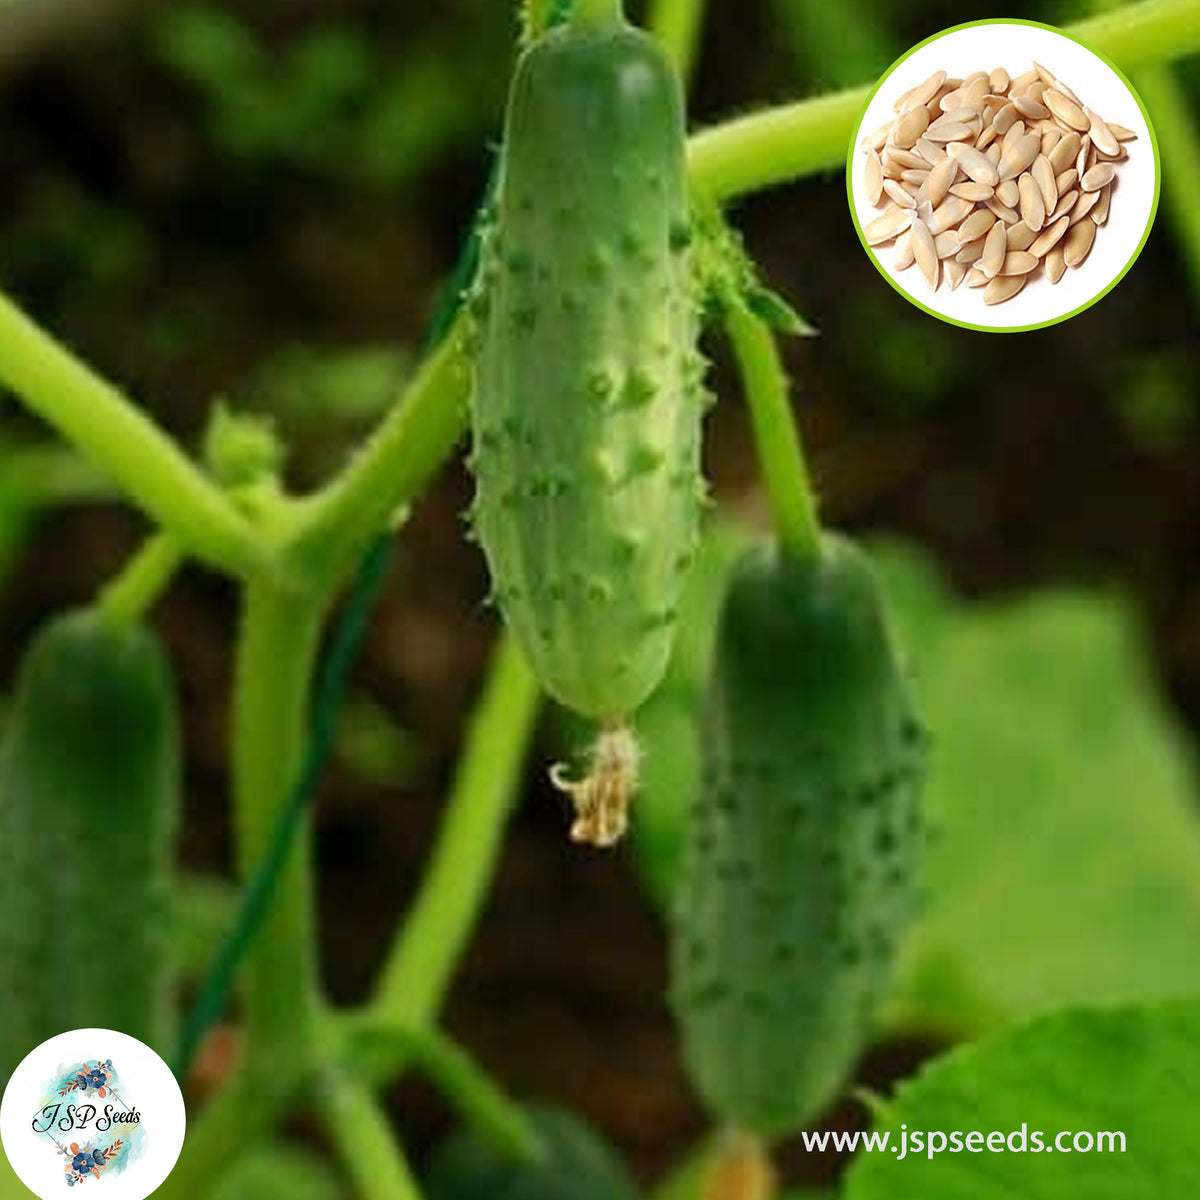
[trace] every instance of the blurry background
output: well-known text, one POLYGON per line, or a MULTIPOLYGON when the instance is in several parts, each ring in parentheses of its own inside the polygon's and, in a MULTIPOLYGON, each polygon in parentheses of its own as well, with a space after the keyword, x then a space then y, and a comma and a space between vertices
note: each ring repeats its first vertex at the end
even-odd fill
MULTIPOLYGON (((207 0, 2 0, 0 13, 0 280, 18 301, 193 445, 214 397, 275 416, 293 449, 289 478, 300 487, 325 474, 396 395, 483 186, 500 123, 515 29, 512 5, 496 0, 295 0, 267 5, 207 0)), ((1114 293, 1068 324, 1011 338, 961 330, 927 318, 883 283, 855 238, 840 171, 744 203, 736 216, 769 281, 820 329, 820 337, 788 346, 799 410, 829 522, 852 530, 901 534, 926 546, 965 596, 1008 596, 1041 584, 1119 585, 1149 630, 1146 669, 1193 732, 1200 730, 1200 341, 1186 248, 1165 205, 1143 255, 1114 293)), ((665 1003, 665 937, 626 854, 587 854, 565 844, 565 815, 542 775, 562 741, 548 719, 490 909, 455 990, 447 1023, 516 1093, 553 1096, 592 1117, 648 1176, 662 1169, 704 1126, 680 1069, 665 1003)), ((318 809, 323 948, 330 992, 344 1002, 361 997, 421 864, 494 632, 481 556, 460 536, 470 482, 455 463, 413 514, 318 809)), ((909 46, 948 25, 994 15, 990 6, 874 0, 713 0, 694 86, 693 121, 871 79, 909 46)), ((29 631, 47 612, 84 599, 137 544, 144 529, 87 470, 0 396, 0 680, 7 682, 29 631)), ((228 854, 223 763, 233 596, 218 579, 188 570, 157 613, 175 655, 188 718, 190 789, 184 855, 192 869, 225 873, 228 854)), ((719 497, 753 516, 759 506, 747 428, 720 346, 713 344, 721 403, 709 421, 708 468, 719 497)), ((447 1125, 447 1109, 419 1083, 404 1083, 391 1097, 417 1150, 447 1125)), ((887 1044, 866 1065, 864 1078, 880 1083, 922 1053, 919 1039, 887 1044)), ((1064 24, 1082 14, 1078 3, 1011 6, 1004 15, 1064 24)), ((1195 101, 1200 78, 1195 62, 1174 72, 1195 101)))

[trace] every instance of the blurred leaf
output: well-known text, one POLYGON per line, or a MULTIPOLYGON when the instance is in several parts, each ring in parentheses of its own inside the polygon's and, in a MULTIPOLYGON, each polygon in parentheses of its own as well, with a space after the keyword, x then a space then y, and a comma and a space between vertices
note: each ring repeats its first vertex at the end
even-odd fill
POLYGON ((1061 1200, 1153 1200, 1200 1195, 1200 1167, 1194 1151, 1195 1079, 1200 1069, 1200 1002, 1192 1001, 1145 1008, 1061 1013, 955 1051, 934 1062, 912 1082, 902 1085, 883 1125, 896 1141, 904 1124, 909 1131, 1018 1132, 1042 1132, 1049 1144, 1059 1132, 1123 1132, 1126 1152, 946 1152, 933 1156, 863 1153, 851 1166, 843 1193, 845 1200, 1011 1200, 1043 1196, 1061 1200))
POLYGON ((1129 607, 1115 596, 1051 590, 1006 603, 961 607, 946 623, 919 665, 918 688, 935 741, 927 807, 932 828, 925 912, 905 954, 893 1015, 900 1023, 971 1033, 992 1019, 1010 1020, 1072 1003, 1128 1001, 1200 992, 1200 833, 1189 751, 1150 674, 1149 657, 1129 607))
POLYGON ((902 49, 890 32, 888 16, 894 10, 869 0, 856 0, 852 3, 830 4, 823 0, 772 0, 772 10, 803 81, 822 91, 872 82, 902 49))
POLYGON ((175 976, 187 979, 199 977, 210 966, 218 945, 230 926, 240 898, 239 890, 229 881, 211 875, 189 872, 177 877, 173 894, 173 921, 170 945, 175 976))
POLYGON ((344 1185, 327 1162, 307 1147, 294 1144, 275 1143, 254 1148, 239 1158, 210 1194, 210 1200, 263 1200, 267 1197, 287 1196, 289 1200, 348 1200, 349 1188, 344 1185))
POLYGON ((343 764, 365 782, 394 789, 413 779, 422 760, 423 750, 419 738, 397 722, 393 713, 367 696, 360 694, 347 698, 339 723, 337 742, 338 755, 343 764))
POLYGON ((1150 450, 1167 450, 1179 447, 1186 441, 1196 423, 1195 370, 1184 347, 1164 347, 1151 354, 1138 355, 1118 362, 1113 372, 1109 401, 1137 443, 1150 450))

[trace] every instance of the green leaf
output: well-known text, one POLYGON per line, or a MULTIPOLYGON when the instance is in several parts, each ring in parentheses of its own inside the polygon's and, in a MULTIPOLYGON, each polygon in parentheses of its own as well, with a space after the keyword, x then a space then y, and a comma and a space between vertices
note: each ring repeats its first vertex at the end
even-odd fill
POLYGON ((340 1181, 329 1164, 308 1148, 292 1144, 276 1143, 255 1148, 240 1158, 211 1194, 211 1200, 260 1200, 268 1196, 286 1196, 290 1200, 345 1200, 349 1190, 340 1181))
POLYGON ((1154 999, 1200 992, 1200 833, 1188 747, 1151 674, 1149 657, 1130 606, 1115 595, 1055 590, 1000 604, 961 607, 927 630, 916 675, 925 713, 935 738, 927 806, 932 829, 925 912, 905 954, 892 1016, 899 1023, 959 1034, 1070 1004, 1154 999))
POLYGON ((861 1153, 847 1174, 844 1200, 1139 1200, 1200 1195, 1200 1163, 1194 1151, 1195 1080, 1200 1070, 1200 1002, 1190 1001, 1112 1011, 1080 1010, 1052 1015, 946 1055, 901 1088, 881 1128, 889 1131, 889 1151, 861 1153), (914 1131, 1012 1134, 1025 1128, 1028 1150, 987 1150, 899 1155, 893 1150, 903 1127, 910 1142, 914 1131), (1033 1151, 1035 1131, 1047 1145, 1062 1133, 1124 1133, 1125 1149, 1081 1151, 1062 1151, 1074 1139, 1063 1139, 1060 1150, 1033 1151))

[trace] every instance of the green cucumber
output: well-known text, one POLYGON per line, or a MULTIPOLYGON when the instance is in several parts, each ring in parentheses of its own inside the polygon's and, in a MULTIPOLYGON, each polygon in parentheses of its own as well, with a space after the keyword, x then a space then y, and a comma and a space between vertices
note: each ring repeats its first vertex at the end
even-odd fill
POLYGON ((93 1026, 120 1030, 165 1053, 170 1033, 169 909, 173 842, 180 802, 180 748, 173 688, 164 654, 150 633, 85 610, 56 617, 36 634, 20 669, 0 751, 0 1067, 4 1079, 28 1052, 50 1036, 75 1028, 93 1026))
POLYGON ((753 551, 735 568, 722 609, 706 715, 703 786, 691 822, 673 938, 672 995, 690 1075, 712 1111, 728 1122, 766 1137, 791 1132, 819 1111, 844 1083, 865 1043, 901 935, 913 910, 922 839, 919 799, 927 739, 887 629, 879 585, 864 554, 844 539, 826 535, 814 561, 794 559, 773 549, 753 551))
POLYGON ((424 1185, 428 1200, 637 1200, 637 1192, 619 1156, 587 1125, 571 1113, 548 1106, 529 1106, 527 1115, 542 1144, 542 1153, 532 1161, 520 1161, 504 1155, 472 1131, 457 1132, 435 1150, 424 1185))
POLYGON ((473 466, 476 483, 473 520, 490 568, 493 595, 542 685, 564 705, 591 719, 614 725, 629 716, 659 683, 666 668, 683 580, 695 551, 702 489, 699 458, 703 366, 696 347, 698 311, 691 279, 683 111, 679 83, 658 42, 620 20, 560 25, 536 39, 519 57, 509 97, 499 189, 474 302, 473 466))

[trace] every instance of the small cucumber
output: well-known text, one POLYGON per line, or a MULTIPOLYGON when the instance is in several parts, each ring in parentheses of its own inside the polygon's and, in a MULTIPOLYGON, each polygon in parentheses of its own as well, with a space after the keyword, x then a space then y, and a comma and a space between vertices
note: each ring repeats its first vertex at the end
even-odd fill
POLYGON ((495 599, 543 686, 563 704, 589 718, 612 725, 630 715, 659 683, 666 667, 683 579, 696 547, 701 494, 699 431, 703 405, 695 297, 691 281, 681 93, 668 58, 655 40, 622 21, 559 25, 530 44, 517 63, 509 99, 499 191, 473 307, 476 325, 472 460, 476 481, 475 528, 488 560, 495 599))
POLYGON ((922 839, 918 802, 927 740, 889 636, 878 583, 865 556, 844 539, 826 535, 817 559, 800 562, 772 549, 752 551, 733 572, 720 619, 706 718, 703 786, 692 820, 673 938, 672 995, 691 1078, 713 1111, 728 1122, 767 1137, 792 1131, 814 1115, 844 1082, 863 1046, 900 936, 914 907, 915 880, 922 839))
POLYGON ((57 617, 37 633, 20 669, 0 751, 0 1067, 4 1079, 28 1052, 50 1036, 75 1028, 93 1026, 123 1031, 164 1052, 170 1032, 169 908, 173 842, 180 801, 180 750, 174 694, 164 654, 149 632, 84 611, 57 617))
POLYGON ((617 1154, 575 1115, 546 1105, 528 1108, 529 1119, 542 1144, 543 1153, 532 1162, 520 1162, 503 1156, 472 1132, 458 1132, 435 1151, 425 1184, 428 1200, 637 1200, 636 1190, 617 1154))

